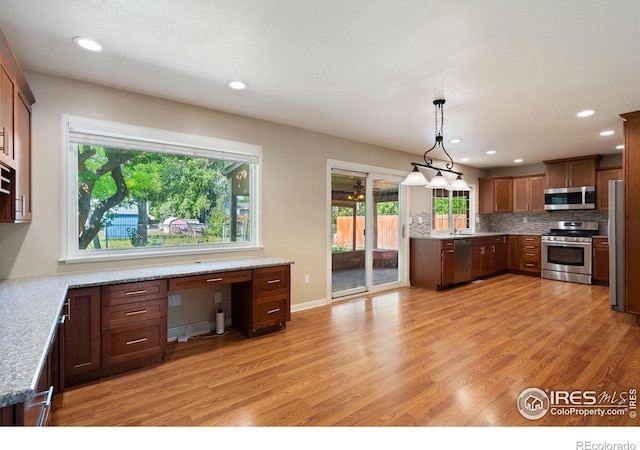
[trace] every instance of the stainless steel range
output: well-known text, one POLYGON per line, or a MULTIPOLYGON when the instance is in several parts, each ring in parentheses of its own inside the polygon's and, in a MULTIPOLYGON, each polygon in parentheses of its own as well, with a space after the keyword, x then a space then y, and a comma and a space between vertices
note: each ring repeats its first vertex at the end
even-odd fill
POLYGON ((558 221, 560 222, 552 222, 550 232, 541 236, 541 274, 542 278, 588 284, 592 284, 592 237, 598 234, 598 222, 558 221))

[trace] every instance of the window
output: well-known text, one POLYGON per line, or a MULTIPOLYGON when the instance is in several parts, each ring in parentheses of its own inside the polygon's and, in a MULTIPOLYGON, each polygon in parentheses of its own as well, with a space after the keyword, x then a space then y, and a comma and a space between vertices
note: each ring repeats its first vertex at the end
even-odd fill
POLYGON ((432 230, 460 230, 469 228, 470 204, 470 191, 451 191, 444 189, 432 189, 432 230))
POLYGON ((153 256, 173 254, 253 249, 259 246, 258 211, 258 178, 261 147, 253 145, 113 123, 75 118, 65 118, 64 122, 67 151, 63 162, 67 173, 63 175, 63 229, 65 233, 61 251, 64 261, 153 256))

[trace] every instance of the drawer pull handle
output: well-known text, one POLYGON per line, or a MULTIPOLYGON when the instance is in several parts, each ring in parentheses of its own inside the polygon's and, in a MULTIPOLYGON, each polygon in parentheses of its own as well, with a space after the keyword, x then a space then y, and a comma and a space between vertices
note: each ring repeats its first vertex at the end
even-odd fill
POLYGON ((525 255, 525 256, 532 257, 536 256, 536 255, 532 253, 528 253, 526 254, 525 255))
POLYGON ((528 267, 534 267, 534 264, 530 263, 526 263, 525 266, 528 267))
POLYGON ((277 308, 267 311, 267 314, 270 314, 280 311, 280 308, 277 308))
POLYGON ((139 290, 133 291, 125 292, 125 296, 136 295, 147 293, 147 290, 145 289, 141 290, 139 290))
POLYGON ((535 247, 533 246, 525 246, 525 248, 529 249, 533 249, 535 247))
POLYGON ((215 278, 207 279, 206 282, 215 282, 222 281, 223 279, 223 277, 218 277, 220 278, 215 278))
POLYGON ((130 316, 134 315, 143 314, 147 312, 147 310, 145 309, 141 309, 143 310, 140 310, 128 312, 125 313, 126 316, 130 316))
POLYGON ((606 246, 608 246, 609 242, 608 244, 608 241, 603 241, 605 242, 601 242, 601 245, 606 246))
POLYGON ((145 337, 146 338, 142 338, 133 340, 126 342, 126 345, 130 345, 147 341, 149 339, 145 337))
POLYGON ((268 284, 272 284, 279 283, 280 281, 280 279, 273 279, 275 280, 271 280, 267 281, 268 284))

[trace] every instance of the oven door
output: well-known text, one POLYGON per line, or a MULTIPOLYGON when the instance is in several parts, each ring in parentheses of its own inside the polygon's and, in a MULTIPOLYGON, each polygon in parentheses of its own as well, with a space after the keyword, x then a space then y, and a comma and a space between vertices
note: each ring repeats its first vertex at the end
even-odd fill
POLYGON ((541 250, 542 262, 541 269, 549 271, 573 273, 577 274, 592 275, 592 242, 543 242, 541 250))

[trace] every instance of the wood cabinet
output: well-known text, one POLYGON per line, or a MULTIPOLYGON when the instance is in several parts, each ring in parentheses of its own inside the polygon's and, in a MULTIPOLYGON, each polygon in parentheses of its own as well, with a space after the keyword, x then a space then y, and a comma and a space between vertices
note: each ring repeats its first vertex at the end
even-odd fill
POLYGON ((22 222, 31 221, 31 106, 35 101, 21 68, 12 51, 3 33, 0 30, 0 222, 22 222))
POLYGON ((499 236, 476 237, 472 238, 472 261, 471 270, 472 278, 476 279, 502 272, 507 269, 507 237, 503 235, 499 236))
POLYGON ((580 186, 595 186, 596 182, 596 169, 601 158, 601 155, 589 155, 591 156, 544 161, 546 167, 546 171, 545 175, 547 188, 579 187, 580 186))
MULTIPOLYGON (((625 248, 624 270, 625 278, 625 312, 640 314, 640 278, 637 273, 640 266, 640 223, 640 195, 636 195, 640 190, 640 110, 620 115, 624 120, 624 140, 623 161, 625 188, 624 202, 625 214, 624 232, 625 248)), ((640 323, 639 316, 636 323, 640 323)))
POLYGON ((541 267, 541 237, 534 235, 523 235, 519 237, 519 271, 540 275, 541 267))
POLYGON ((596 209, 602 211, 608 211, 608 182, 611 180, 623 180, 623 171, 621 166, 616 166, 614 167, 598 168, 596 171, 596 209))
POLYGON ((94 287, 90 288, 70 289, 67 294, 66 313, 66 319, 64 325, 64 339, 63 384, 66 388, 94 378, 101 366, 100 288, 94 287))
POLYGON ((499 213, 512 212, 513 204, 513 181, 512 177, 490 177, 486 178, 479 178, 479 192, 478 196, 479 200, 478 213, 499 213))
POLYGON ((233 299, 232 312, 232 318, 233 326, 246 337, 252 337, 286 328, 286 322, 290 320, 290 265, 254 269, 251 277, 252 283, 237 283, 232 285, 232 295, 233 299))
POLYGON ((161 279, 134 283, 126 283, 102 287, 101 292, 102 317, 101 322, 102 366, 106 368, 129 362, 137 362, 144 361, 145 365, 148 359, 160 361, 164 359, 167 341, 167 280, 161 279))
POLYGON ((412 286, 423 287, 428 289, 439 290, 445 288, 454 283, 454 278, 455 252, 453 239, 430 239, 410 238, 410 283, 412 286))
POLYGON ((513 178, 513 212, 544 212, 544 198, 545 174, 538 174, 536 175, 518 176, 513 178))
POLYGON ((518 271, 519 269, 520 241, 519 236, 515 235, 509 235, 507 238, 507 269, 510 271, 518 271))
POLYGON ((609 279, 609 245, 608 238, 593 238, 593 259, 592 276, 594 284, 603 284, 608 285, 609 279))

